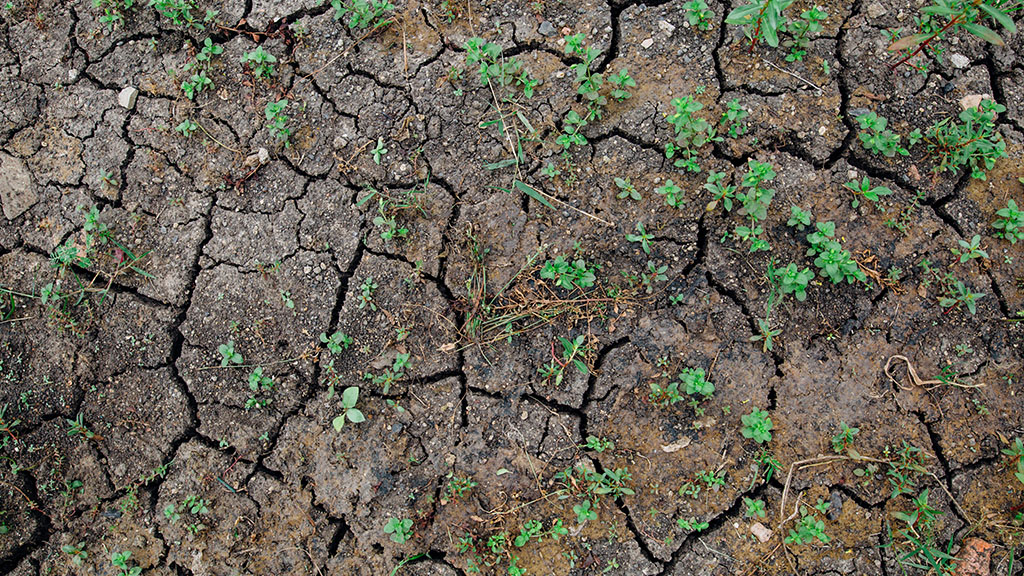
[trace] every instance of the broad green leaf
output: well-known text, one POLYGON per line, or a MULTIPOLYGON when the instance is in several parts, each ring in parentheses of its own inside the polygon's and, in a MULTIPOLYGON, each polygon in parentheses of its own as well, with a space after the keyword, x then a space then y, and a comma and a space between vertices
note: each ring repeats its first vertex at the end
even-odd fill
POLYGON ((359 392, 359 388, 354 386, 349 386, 343 392, 342 399, 342 403, 345 408, 350 408, 354 407, 358 400, 359 392))
POLYGON ((332 422, 334 428, 338 433, 343 428, 345 421, 345 415, 343 414, 334 418, 332 422))
POLYGON ((488 170, 495 170, 507 167, 513 165, 517 163, 517 158, 510 158, 498 162, 485 164, 484 168, 488 170))
POLYGON ((931 36, 928 34, 916 34, 899 39, 892 44, 886 49, 891 52, 897 52, 917 46, 926 40, 931 36))
POLYGON ((989 28, 978 24, 970 23, 965 23, 963 26, 968 32, 994 45, 1002 46, 1006 44, 999 35, 989 28))
POLYGON ((365 421, 365 417, 361 411, 354 408, 350 408, 346 413, 347 418, 350 422, 355 423, 361 423, 365 421))
POLYGON ((1017 29, 1015 24, 1011 17, 995 7, 983 3, 978 6, 987 13, 1011 34, 1016 33, 1017 29))
POLYGON ((553 205, 536 189, 519 180, 514 180, 514 186, 521 191, 542 204, 552 209, 555 209, 553 205))

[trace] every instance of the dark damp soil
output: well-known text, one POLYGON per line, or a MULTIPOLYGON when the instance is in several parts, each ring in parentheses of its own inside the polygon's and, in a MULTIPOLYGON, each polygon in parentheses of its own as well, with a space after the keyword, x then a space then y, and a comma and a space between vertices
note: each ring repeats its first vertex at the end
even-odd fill
MULTIPOLYGON (((914 31, 922 1, 824 2, 827 16, 797 59, 788 47, 752 46, 724 17, 742 3, 707 0, 707 27, 689 19, 696 2, 399 2, 362 28, 340 1, 155 2, 15 0, 0 7, 0 572, 22 576, 47 574, 280 575, 649 574, 1021 574, 1024 472, 1014 447, 1024 435, 1024 243, 998 237, 998 212, 1024 199, 1024 40, 998 27, 1006 45, 997 47, 962 31, 936 43, 943 51, 891 71, 888 30, 914 31), (927 139, 889 157, 866 149, 859 117, 874 112, 906 148, 912 136, 986 98, 1006 108, 994 120, 1005 154, 974 179, 968 170, 944 171, 927 139), (676 99, 687 98, 717 137, 693 150, 693 172, 667 153, 676 99), (773 197, 756 226, 771 250, 751 251, 736 229, 752 223, 740 197, 751 169, 770 166, 773 197), (829 222, 860 279, 833 283, 810 254, 816 222, 829 222), (790 265, 809 270, 805 301, 779 291, 768 271, 790 265), (466 47, 474 36, 497 45, 489 84, 466 47), (590 114, 580 75, 602 74, 600 114, 590 114), (611 79, 624 69, 635 82, 628 99, 611 98, 611 79), (874 204, 849 188, 864 179, 891 192, 874 204), (698 368, 715 391, 703 396, 680 379, 698 368), (592 64, 566 50, 568 36, 583 33, 592 64), (586 267, 575 284, 548 273, 559 265, 586 267), (807 229, 787 225, 794 205, 812 214, 807 229), (737 186, 729 207, 708 182, 737 186), (771 419, 770 438, 750 432, 756 418, 771 419), (573 146, 571 112, 587 117, 573 146), (262 74, 242 61, 272 55, 262 74), (529 98, 518 81, 537 80, 529 98)), ((813 4, 797 0, 784 14, 799 19, 813 4)))

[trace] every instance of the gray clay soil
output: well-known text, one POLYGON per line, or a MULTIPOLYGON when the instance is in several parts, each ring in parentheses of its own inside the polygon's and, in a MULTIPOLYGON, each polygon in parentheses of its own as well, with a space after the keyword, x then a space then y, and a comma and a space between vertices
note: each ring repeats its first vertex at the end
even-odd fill
MULTIPOLYGON (((0 13, 0 574, 190 575, 745 574, 1021 574, 1024 488, 1011 447, 1023 434, 1024 243, 997 237, 997 211, 1024 200, 1024 33, 1007 34, 1001 47, 962 32, 942 40, 943 53, 892 70, 886 30, 913 31, 921 0, 826 1, 827 20, 794 62, 787 47, 751 46, 724 17, 742 2, 708 0, 708 29, 692 25, 686 1, 479 2, 398 0, 368 28, 314 0, 87 1, 13 0, 0 13), (892 158, 865 150, 857 117, 874 111, 906 145, 911 132, 957 114, 972 95, 1006 107, 994 120, 1006 153, 980 180, 964 170, 940 172, 923 142, 892 158), (749 220, 704 187, 711 172, 738 186, 757 163, 772 166, 774 197, 758 226, 772 250, 751 252, 735 230, 749 220), (625 67, 635 82, 626 101, 609 100, 563 154, 570 110, 586 116, 587 102, 575 81, 583 60, 566 50, 566 36, 580 33, 594 53, 590 73, 610 78, 625 67), (722 139, 695 148, 696 173, 665 157, 674 99, 689 96, 722 139), (865 281, 832 283, 807 255, 814 222, 830 222, 865 281), (529 99, 515 80, 483 83, 465 45, 475 36, 499 46, 496 61, 538 81, 529 99), (814 274, 802 302, 773 288, 766 270, 791 263, 814 274), (543 267, 580 260, 594 280, 558 286, 543 267), (846 183, 865 178, 893 193, 854 208, 846 183), (699 368, 716 389, 707 399, 687 392, 677 376, 699 368), (747 113, 733 134, 718 120, 733 100, 747 113), (262 75, 241 60, 258 48, 276 59, 262 75), (814 214, 808 230, 786 226, 794 204, 814 214), (751 414, 771 418, 771 439, 751 437, 751 414), (976 234, 987 258, 957 257, 976 234), (670 181, 680 189, 675 207, 656 191, 670 181), (956 300, 956 280, 978 300, 956 300), (195 76, 211 84, 187 97, 195 76), (287 99, 275 130, 272 105, 287 99), (358 387, 354 413, 342 403, 358 387)), ((1020 3, 990 1, 1021 23, 1020 3)), ((785 12, 794 19, 813 5, 799 0, 785 12)))

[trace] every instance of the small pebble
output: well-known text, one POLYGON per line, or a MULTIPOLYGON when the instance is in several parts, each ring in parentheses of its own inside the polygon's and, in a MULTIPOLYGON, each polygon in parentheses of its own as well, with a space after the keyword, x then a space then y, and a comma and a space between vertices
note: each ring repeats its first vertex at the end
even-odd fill
POLYGON ((132 86, 127 86, 118 93, 118 102, 121 107, 130 110, 134 108, 138 94, 138 90, 132 86))
POLYGON ((651 38, 647 38, 641 42, 641 46, 645 49, 648 49, 652 47, 655 41, 651 38))

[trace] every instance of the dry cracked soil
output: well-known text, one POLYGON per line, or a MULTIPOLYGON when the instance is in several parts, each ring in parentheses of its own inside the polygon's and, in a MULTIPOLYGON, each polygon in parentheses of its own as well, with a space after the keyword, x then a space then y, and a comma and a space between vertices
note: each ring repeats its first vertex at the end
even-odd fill
POLYGON ((641 574, 1020 575, 1024 531, 1024 356, 1024 212, 1024 33, 1020 1, 942 2, 960 15, 926 14, 924 0, 824 1, 758 1, 747 28, 724 21, 741 0, 565 2, 228 0, 11 0, 0 8, 0 574, 298 575, 641 574), (922 50, 888 51, 896 29, 905 38, 923 29, 922 50), (997 30, 1002 43, 982 41, 972 25, 997 30), (762 16, 788 4, 774 27, 762 16))

